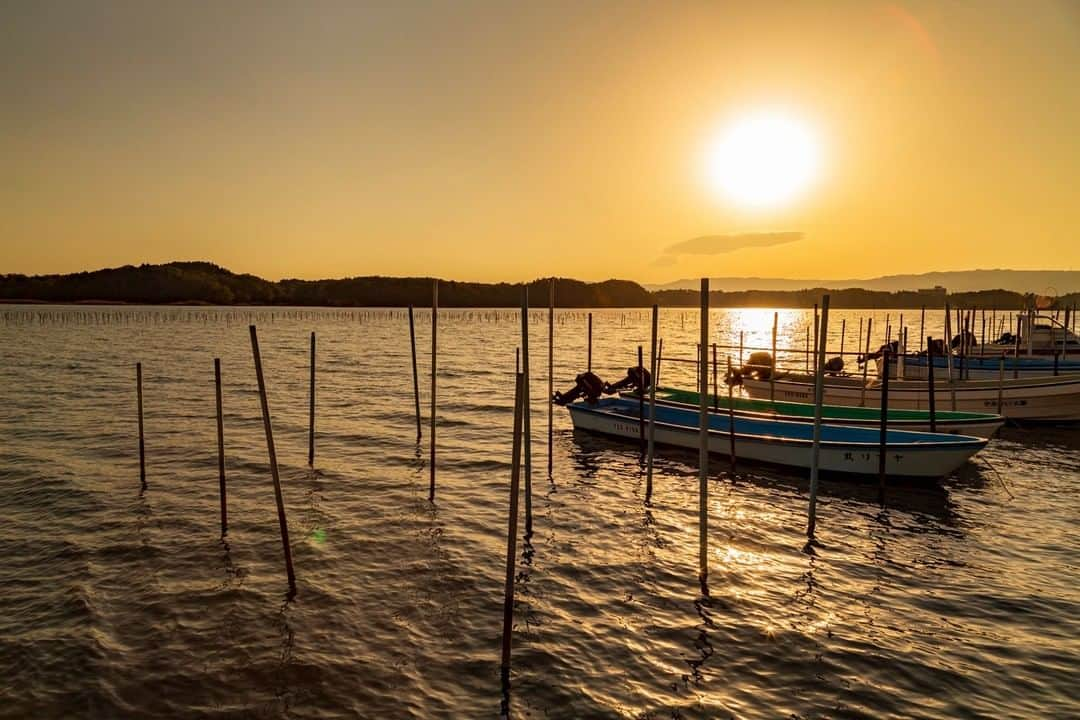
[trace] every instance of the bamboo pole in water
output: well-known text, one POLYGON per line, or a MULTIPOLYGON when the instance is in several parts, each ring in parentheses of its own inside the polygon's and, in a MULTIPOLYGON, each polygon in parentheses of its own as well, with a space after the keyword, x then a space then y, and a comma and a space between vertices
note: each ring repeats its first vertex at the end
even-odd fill
MULTIPOLYGON (((733 398, 733 385, 728 381, 728 407, 729 437, 729 449, 731 472, 733 476, 736 472, 736 466, 737 460, 736 449, 735 422, 733 398)), ((727 355, 727 362, 728 376, 730 379, 732 372, 732 367, 730 355, 727 355)))
POLYGON ((1005 356, 1003 351, 999 359, 998 387, 997 398, 997 412, 1000 416, 1003 411, 1003 389, 1005 369, 1005 356))
POLYGON ((881 384, 879 454, 879 491, 883 499, 884 495, 886 476, 886 458, 888 423, 889 366, 891 353, 889 348, 885 348, 883 356, 883 374, 881 384))
POLYGON ((547 445, 548 454, 547 461, 547 470, 549 479, 553 476, 553 406, 551 399, 554 393, 553 384, 554 346, 554 319, 555 297, 555 278, 549 280, 548 336, 548 386, 547 395, 548 421, 547 428, 548 432, 547 445))
POLYGON ((868 377, 868 369, 870 361, 868 357, 870 348, 873 317, 867 318, 866 335, 866 340, 865 351, 863 355, 863 369, 862 384, 860 406, 865 408, 866 404, 866 388, 868 377))
POLYGON ((770 375, 770 402, 775 402, 775 379, 777 364, 777 344, 778 322, 778 312, 774 310, 774 318, 772 330, 772 349, 770 375))
POLYGON ((936 404, 935 373, 934 353, 932 341, 932 337, 928 336, 926 339, 927 348, 928 384, 930 423, 930 432, 936 432, 936 404))
POLYGON ((718 385, 717 350, 716 343, 712 343, 712 377, 713 399, 713 408, 714 412, 718 412, 718 385))
MULTIPOLYGON (((640 446, 642 453, 646 452, 646 436, 644 407, 645 401, 645 388, 643 384, 638 391, 638 397, 639 401, 638 406, 640 446)), ((638 344, 637 351, 638 367, 642 372, 642 379, 644 379, 643 350, 642 346, 638 344)))
POLYGON ((315 333, 311 331, 310 338, 310 361, 309 406, 309 452, 308 457, 309 465, 313 465, 315 444, 314 443, 315 411, 315 372, 316 340, 315 333))
POLYGON ((591 373, 592 363, 592 346, 593 314, 589 311, 588 316, 587 345, 587 371, 591 373))
POLYGON ((818 366, 818 342, 819 320, 819 308, 817 303, 814 304, 813 325, 813 337, 812 354, 811 358, 812 362, 811 368, 816 369, 818 366))
POLYGON ((516 373, 511 474, 507 542, 506 565, 504 592, 503 622, 501 642, 501 677, 503 696, 503 717, 509 717, 509 688, 514 599, 514 583, 516 564, 516 550, 519 494, 521 466, 522 426, 525 405, 524 388, 524 374, 516 373))
POLYGON ((922 352, 923 348, 923 340, 925 336, 925 305, 922 305, 920 312, 920 327, 919 338, 920 346, 919 351, 922 352))
POLYGON ((1017 329, 1015 337, 1013 372, 1013 378, 1017 380, 1019 372, 1020 341, 1022 324, 1021 316, 1018 313, 1017 320, 1017 329))
POLYGON ((952 336, 951 317, 949 303, 945 302, 945 347, 947 374, 947 381, 950 391, 951 407, 952 411, 956 411, 956 391, 954 383, 952 344, 951 340, 952 336))
POLYGON ((142 371, 141 361, 136 363, 137 387, 137 406, 139 441, 139 461, 141 486, 144 490, 147 486, 146 478, 145 459, 144 425, 143 408, 142 371))
POLYGON ((224 446, 223 427, 223 413, 221 371, 221 363, 219 358, 214 358, 216 407, 219 483, 221 536, 225 536, 227 532, 227 503, 224 446))
POLYGON ((430 427, 429 431, 430 439, 430 452, 429 469, 430 473, 429 488, 429 501, 434 501, 436 485, 436 420, 437 398, 437 338, 438 316, 438 294, 439 284, 438 279, 434 279, 432 287, 431 350, 431 370, 430 427))
POLYGON ((699 577, 702 583, 706 582, 708 574, 708 488, 707 484, 708 474, 708 408, 707 404, 708 386, 707 372, 703 372, 708 360, 709 322, 709 278, 701 278, 700 299, 701 308, 699 354, 698 360, 699 374, 699 528, 699 577))
POLYGON ((813 538, 816 526, 816 507, 819 478, 820 451, 824 390, 824 361, 830 301, 830 296, 826 295, 822 297, 820 322, 819 341, 821 346, 815 375, 814 398, 814 420, 812 440, 811 472, 810 477, 810 496, 808 516, 807 538, 813 538))
POLYGON ((656 370, 653 381, 655 385, 659 386, 662 367, 663 338, 658 338, 657 353, 656 370))
POLYGON ((655 390, 659 380, 658 341, 658 305, 654 304, 652 308, 651 334, 650 373, 652 379, 649 389, 649 418, 647 446, 646 503, 651 500, 653 480, 655 437, 655 390))
POLYGON ((523 434, 524 484, 525 508, 525 524, 526 534, 531 534, 532 530, 531 463, 531 434, 530 371, 529 348, 529 320, 528 283, 523 285, 521 304, 521 349, 523 384, 523 434))
POLYGON ((295 592, 296 588, 285 508, 282 493, 272 429, 271 418, 256 329, 256 325, 250 325, 249 330, 261 404, 264 428, 268 450, 269 460, 273 482, 281 537, 290 591, 295 592))
POLYGON ((417 442, 419 443, 422 437, 422 426, 419 391, 418 380, 418 369, 416 347, 414 312, 414 305, 408 305, 408 313, 411 349, 412 370, 412 374, 414 390, 417 442))

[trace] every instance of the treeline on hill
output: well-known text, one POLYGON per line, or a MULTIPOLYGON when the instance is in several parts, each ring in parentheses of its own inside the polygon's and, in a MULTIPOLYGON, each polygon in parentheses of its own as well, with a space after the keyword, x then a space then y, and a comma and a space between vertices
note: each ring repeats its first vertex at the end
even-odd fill
MULTIPOLYGON (((432 278, 361 277, 329 280, 286 280, 271 282, 250 274, 236 274, 208 262, 177 262, 155 265, 148 264, 61 275, 30 276, 9 274, 0 276, 0 301, 180 303, 377 307, 431 304, 432 278)), ((710 292, 711 307, 812 307, 828 292, 833 308, 886 308, 941 307, 945 300, 944 293, 882 292, 857 289, 829 290, 819 288, 796 291, 774 291, 710 292)), ((559 307, 646 307, 650 305, 697 307, 700 293, 690 290, 668 290, 652 293, 632 281, 614 280, 592 283, 559 278, 555 297, 559 307)), ((515 307, 521 304, 521 284, 439 281, 439 303, 445 307, 515 307)), ((1025 296, 1010 291, 990 290, 949 295, 950 302, 957 307, 1022 309, 1025 296)), ((548 279, 529 283, 530 304, 538 308, 548 304, 548 279)))

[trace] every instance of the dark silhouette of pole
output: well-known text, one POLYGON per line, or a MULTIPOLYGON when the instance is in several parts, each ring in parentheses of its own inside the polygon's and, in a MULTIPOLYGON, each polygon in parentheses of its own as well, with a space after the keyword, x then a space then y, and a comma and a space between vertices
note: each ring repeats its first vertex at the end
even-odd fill
POLYGON ((522 289, 521 312, 521 329, 522 337, 521 358, 522 362, 524 415, 522 424, 524 436, 523 445, 524 473, 525 516, 525 524, 526 534, 531 534, 532 530, 531 463, 531 424, 529 338, 529 323, 528 284, 524 284, 522 289))
MULTIPOLYGON (((638 394, 639 403, 638 403, 640 447, 643 454, 646 452, 646 440, 645 417, 644 409, 646 389, 643 384, 639 389, 638 394)), ((644 380, 643 348, 639 344, 637 348, 638 367, 642 372, 642 377, 644 380)))
POLYGON ((700 324, 700 340, 698 344, 699 422, 699 578, 703 585, 707 582, 708 570, 708 454, 709 430, 707 397, 708 393, 708 375, 706 371, 708 359, 709 323, 709 278, 702 278, 700 292, 701 313, 700 324))
POLYGON ((139 460, 141 486, 144 490, 147 486, 145 464, 144 420, 143 409, 142 368, 141 362, 136 362, 137 388, 137 407, 139 439, 139 460))
POLYGON ((819 482, 820 450, 824 392, 824 370, 827 341, 827 331, 830 301, 830 295, 825 295, 822 299, 820 320, 815 310, 815 321, 820 323, 820 328, 815 328, 819 346, 815 355, 817 362, 814 390, 814 422, 813 426, 810 483, 810 495, 808 517, 807 537, 813 539, 816 527, 816 507, 819 482))
POLYGON ((548 389, 547 396, 549 400, 548 405, 548 464, 547 469, 549 478, 553 477, 553 405, 550 401, 554 394, 553 381, 554 335, 555 284, 556 280, 552 278, 549 282, 548 334, 548 389))
POLYGON ((590 311, 588 314, 587 347, 587 371, 591 373, 592 363, 592 345, 593 315, 590 311))
POLYGON ((224 538, 227 532, 227 501, 223 428, 223 407, 222 398, 221 367, 220 358, 214 358, 216 401, 218 457, 221 534, 224 538))
POLYGON ((411 348, 412 372, 414 390, 417 442, 421 441, 422 435, 422 426, 418 380, 418 372, 415 331, 414 310, 413 306, 409 304, 408 311, 411 348))
POLYGON ((659 372, 658 353, 658 307, 655 303, 652 308, 650 367, 651 381, 649 389, 649 419, 647 449, 646 503, 651 500, 653 481, 653 473, 655 442, 655 390, 658 383, 659 372))
POLYGON ((430 444, 430 457, 429 468, 430 472, 429 491, 429 501, 434 501, 436 485, 436 419, 437 397, 437 342, 438 308, 438 280, 434 279, 432 289, 431 372, 431 381, 430 444))
POLYGON ((280 530, 290 590, 295 593, 296 587, 287 522, 272 431, 271 417, 255 325, 250 325, 249 329, 260 397, 264 427, 273 482, 280 530))
POLYGON ((516 551, 519 493, 521 469, 522 431, 525 398, 524 393, 524 375, 517 372, 516 377, 512 459, 507 544, 502 636, 501 641, 501 676, 503 696, 502 705, 502 717, 509 717, 509 695, 514 598, 514 583, 516 563, 516 551))
POLYGON ((879 454, 879 492, 884 499, 886 476, 888 418, 888 402, 890 366, 890 348, 886 347, 883 353, 883 373, 881 381, 881 393, 880 408, 881 412, 880 423, 879 454))
POLYGON ((309 393, 309 455, 308 457, 309 465, 313 465, 315 446, 314 436, 315 420, 315 372, 316 340, 315 333, 311 331, 310 338, 310 370, 309 393))
POLYGON ((935 377, 935 359, 933 345, 933 339, 930 335, 926 337, 927 351, 928 375, 929 409, 930 415, 930 432, 936 432, 936 400, 935 377))

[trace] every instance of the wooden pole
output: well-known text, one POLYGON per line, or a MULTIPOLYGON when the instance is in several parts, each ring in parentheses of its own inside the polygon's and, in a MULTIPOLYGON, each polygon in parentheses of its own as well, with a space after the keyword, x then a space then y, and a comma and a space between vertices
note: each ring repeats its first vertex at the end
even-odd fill
POLYGON ((649 389, 649 418, 647 446, 646 503, 651 500, 653 481, 654 453, 655 445, 655 392, 659 379, 658 338, 658 305, 652 305, 650 371, 652 378, 649 389))
POLYGON ((812 440, 811 472, 810 477, 810 496, 808 516, 807 538, 813 538, 816 526, 816 507, 819 478, 821 436, 824 390, 824 362, 830 301, 830 296, 826 295, 822 297, 819 337, 820 349, 815 377, 814 396, 814 420, 812 440))
POLYGON ((221 532, 223 538, 227 532, 227 501, 223 428, 223 413, 221 371, 221 363, 219 358, 214 359, 216 401, 219 485, 221 532))
POLYGON ((739 366, 740 368, 744 366, 744 331, 740 329, 739 336, 739 366))
POLYGON ((527 283, 523 285, 521 305, 521 349, 523 384, 523 419, 522 424, 524 436, 523 441, 525 517, 525 525, 526 535, 530 535, 532 531, 531 462, 531 423, 529 337, 529 304, 528 293, 529 287, 527 283))
POLYGON ((842 318, 841 333, 841 339, 839 356, 843 359, 845 343, 846 329, 846 318, 842 318))
POLYGON ((713 406, 714 412, 718 412, 718 382, 717 377, 718 373, 717 366, 717 348, 716 343, 712 343, 712 377, 713 399, 713 406))
MULTIPOLYGON (((737 460, 736 447, 735 418, 734 414, 733 393, 733 386, 728 382, 728 406, 729 436, 729 449, 731 472, 733 476, 736 472, 736 464, 737 460)), ((731 359, 729 354, 727 358, 728 376, 730 377, 732 372, 731 359)))
POLYGON ((309 465, 313 465, 315 445, 314 440, 315 416, 315 372, 316 340, 315 333, 311 331, 310 338, 310 371, 309 394, 309 465))
POLYGON ((950 391, 951 407, 952 411, 956 412, 956 392, 954 382, 952 343, 952 338, 951 317, 949 303, 945 302, 945 345, 947 376, 947 381, 950 391))
POLYGON ((889 372, 890 349, 886 348, 883 352, 883 366, 884 372, 881 383, 880 422, 879 457, 879 491, 883 499, 884 497, 886 474, 888 415, 889 372))
POLYGON ((701 308, 699 354, 698 360, 699 372, 699 541, 699 577, 703 585, 706 581, 708 574, 708 453, 709 430, 707 397, 708 393, 708 382, 707 373, 703 371, 708 362, 709 320, 709 278, 701 278, 700 299, 701 308))
POLYGON ((141 361, 136 363, 137 387, 137 406, 139 441, 139 456, 140 478, 141 486, 144 490, 147 486, 145 464, 144 420, 143 411, 142 370, 141 361))
POLYGON ((927 347, 928 383, 930 423, 930 430, 932 433, 937 431, 936 424, 936 407, 935 370, 934 353, 931 336, 927 336, 926 341, 927 347))
POLYGON ((429 486, 429 501, 433 502, 435 498, 436 482, 436 423, 437 401, 437 340, 438 318, 438 296, 439 280, 434 278, 432 288, 431 343, 431 371, 430 426, 429 430, 430 440, 430 452, 429 469, 430 473, 429 486))
POLYGON ((587 371, 591 373, 592 363, 592 345, 593 315, 590 311, 588 314, 587 348, 587 371))
POLYGON ((269 460, 273 482, 280 530, 287 574, 290 590, 295 594, 296 588, 286 515, 281 487, 271 423, 271 418, 256 329, 256 325, 250 325, 249 330, 261 404, 264 428, 268 450, 269 460))
POLYGON ((818 304, 814 303, 813 326, 813 350, 811 367, 816 370, 818 366, 818 360, 817 356, 818 352, 819 314, 818 304))
POLYGON ((868 377, 868 371, 869 361, 868 357, 871 341, 872 325, 873 317, 867 318, 866 337, 866 344, 865 351, 863 355, 863 372, 860 407, 866 407, 866 388, 868 377))
POLYGON ((416 420, 417 442, 421 441, 422 435, 422 426, 419 391, 418 380, 418 371, 415 330, 414 313, 413 305, 409 305, 408 310, 412 366, 412 373, 414 389, 415 411, 416 420))
POLYGON ((772 328, 772 349, 770 375, 770 402, 775 402, 775 378, 777 366, 777 344, 778 322, 778 312, 774 311, 774 320, 772 328))
MULTIPOLYGON (((638 406, 639 416, 639 425, 640 447, 643 453, 647 451, 646 444, 645 415, 644 411, 645 399, 645 386, 639 388, 638 396, 639 400, 638 406)), ((637 351, 638 367, 642 372, 642 377, 644 377, 643 350, 642 346, 638 344, 637 351)))
POLYGON ((551 278, 549 282, 548 334, 548 382, 547 399, 548 419, 547 428, 548 432, 547 445, 548 454, 547 463, 547 472, 549 478, 553 477, 553 405, 550 401, 554 394, 553 383, 554 347, 555 278, 551 278))
POLYGON ((1003 389, 1005 370, 1005 356, 1003 351, 999 358, 998 388, 997 397, 997 414, 1002 416, 1003 410, 1003 389))
POLYGON ((659 386, 662 368, 662 364, 663 338, 658 338, 656 371, 653 380, 653 385, 659 386))
POLYGON ((1015 338, 1013 373, 1013 378, 1017 380, 1019 371, 1020 344, 1022 321, 1021 317, 1018 313, 1017 318, 1017 330, 1015 338))
POLYGON ((920 345, 919 352, 921 353, 923 349, 923 339, 926 337, 925 332, 925 305, 922 305, 920 312, 920 326, 919 337, 920 345))
POLYGON ((509 717, 509 688, 514 600, 514 584, 516 565, 516 554, 519 494, 521 467, 522 423, 524 412, 524 375, 517 372, 516 377, 513 439, 507 544, 502 636, 501 641, 501 676, 503 695, 502 717, 509 717))

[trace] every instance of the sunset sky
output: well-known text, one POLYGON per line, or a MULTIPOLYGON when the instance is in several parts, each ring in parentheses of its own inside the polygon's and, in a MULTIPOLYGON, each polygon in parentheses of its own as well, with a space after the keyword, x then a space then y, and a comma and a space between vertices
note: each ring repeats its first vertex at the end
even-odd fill
POLYGON ((200 258, 270 278, 429 274, 460 280, 519 280, 555 274, 586 279, 617 277, 653 282, 707 274, 833 279, 968 268, 1080 269, 1080 4, 1077 0, 757 2, 178 2, 37 0, 5 3, 0 13, 0 153, 0 272, 66 272, 132 263, 200 258), (762 175, 755 164, 761 151, 778 164, 762 175))

